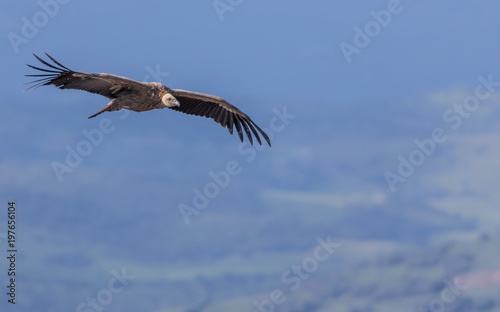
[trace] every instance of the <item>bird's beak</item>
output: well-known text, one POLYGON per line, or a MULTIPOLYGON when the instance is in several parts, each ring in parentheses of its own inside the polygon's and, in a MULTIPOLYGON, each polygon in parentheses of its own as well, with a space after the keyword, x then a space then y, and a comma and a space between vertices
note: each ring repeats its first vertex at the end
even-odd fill
POLYGON ((180 102, 176 99, 175 100, 173 103, 175 106, 179 107, 180 106, 180 102))

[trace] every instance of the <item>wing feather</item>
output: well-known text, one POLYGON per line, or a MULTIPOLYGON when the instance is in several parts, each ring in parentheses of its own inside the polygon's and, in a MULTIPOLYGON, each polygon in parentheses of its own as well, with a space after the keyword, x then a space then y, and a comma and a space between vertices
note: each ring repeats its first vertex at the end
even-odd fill
POLYGON ((241 127, 240 122, 240 121, 237 115, 235 115, 236 122, 234 123, 234 127, 235 126, 239 137, 242 142, 243 142, 243 136, 241 127))
POLYGON ((230 115, 230 112, 226 110, 222 110, 223 117, 221 122, 220 123, 223 127, 227 127, 229 115, 230 115))
POLYGON ((229 118, 228 123, 226 125, 231 135, 233 135, 233 134, 234 126, 233 128, 234 122, 234 114, 229 111, 227 111, 229 118))
POLYGON ((73 71, 63 65, 45 52, 46 56, 55 64, 52 64, 38 56, 34 54, 35 58, 49 68, 42 68, 27 64, 29 67, 48 74, 25 75, 29 77, 43 77, 27 83, 32 85, 24 91, 46 85, 53 85, 61 89, 77 89, 101 95, 111 99, 116 98, 119 93, 125 90, 129 90, 141 88, 147 88, 146 84, 124 77, 108 74, 98 74, 78 72, 73 71))
POLYGON ((181 106, 170 107, 171 109, 188 114, 210 118, 216 122, 227 128, 232 136, 235 127, 241 141, 243 142, 243 129, 252 145, 253 141, 252 133, 261 145, 260 134, 271 147, 270 140, 266 133, 257 126, 247 115, 237 108, 220 97, 200 93, 177 89, 172 89, 171 93, 179 102, 181 106))
POLYGON ((253 123, 248 123, 248 125, 252 131, 260 145, 262 145, 262 143, 258 134, 256 130, 252 124, 253 123))
POLYGON ((240 122, 243 127, 248 138, 251 144, 253 145, 253 141, 252 136, 245 120, 238 116, 238 118, 240 121, 240 122))

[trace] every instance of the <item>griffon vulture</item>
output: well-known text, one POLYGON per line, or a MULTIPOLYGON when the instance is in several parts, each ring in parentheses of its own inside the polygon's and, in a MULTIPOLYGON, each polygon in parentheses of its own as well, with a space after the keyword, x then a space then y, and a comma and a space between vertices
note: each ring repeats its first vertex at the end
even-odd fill
POLYGON ((243 143, 243 128, 251 144, 253 144, 252 132, 260 144, 262 144, 259 136, 259 132, 271 147, 270 138, 246 114, 220 97, 189 91, 177 89, 171 89, 158 82, 140 82, 124 77, 103 73, 98 74, 75 72, 64 66, 49 55, 45 53, 53 64, 46 61, 34 54, 37 59, 49 68, 42 68, 29 65, 27 66, 46 73, 26 76, 39 78, 27 84, 34 84, 26 90, 46 85, 53 85, 61 89, 77 89, 102 95, 110 99, 110 102, 89 118, 92 118, 106 111, 116 111, 122 108, 138 112, 156 109, 168 108, 188 114, 210 118, 228 129, 231 135, 233 134, 233 125, 236 129, 240 139, 243 143))

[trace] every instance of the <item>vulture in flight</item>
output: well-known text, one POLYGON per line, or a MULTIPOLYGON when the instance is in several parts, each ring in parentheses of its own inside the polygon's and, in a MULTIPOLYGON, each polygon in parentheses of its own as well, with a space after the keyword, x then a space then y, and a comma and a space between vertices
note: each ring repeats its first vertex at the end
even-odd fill
POLYGON ((231 135, 235 126, 239 137, 243 143, 243 129, 251 144, 253 144, 252 132, 259 144, 262 144, 259 133, 271 147, 270 140, 266 133, 261 129, 243 112, 220 97, 189 91, 177 89, 171 89, 158 82, 140 82, 124 77, 103 73, 96 74, 90 73, 75 72, 64 66, 49 55, 45 53, 52 63, 34 55, 38 60, 48 68, 37 67, 28 64, 28 66, 44 73, 25 76, 38 78, 27 84, 32 84, 27 90, 46 85, 53 85, 61 89, 77 89, 102 95, 111 100, 110 102, 89 118, 92 118, 106 111, 117 111, 123 108, 137 112, 167 108, 188 114, 210 118, 228 129, 231 135))

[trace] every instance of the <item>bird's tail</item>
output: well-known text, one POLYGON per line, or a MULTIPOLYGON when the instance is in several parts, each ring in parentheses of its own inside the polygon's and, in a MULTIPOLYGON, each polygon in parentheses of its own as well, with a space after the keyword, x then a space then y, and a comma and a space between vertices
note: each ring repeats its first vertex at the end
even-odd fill
POLYGON ((121 109, 117 103, 115 103, 115 100, 112 100, 98 111, 98 112, 87 118, 89 119, 95 117, 100 114, 107 111, 117 111, 121 109))

